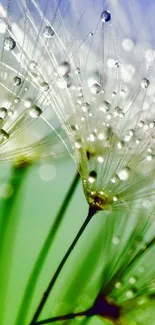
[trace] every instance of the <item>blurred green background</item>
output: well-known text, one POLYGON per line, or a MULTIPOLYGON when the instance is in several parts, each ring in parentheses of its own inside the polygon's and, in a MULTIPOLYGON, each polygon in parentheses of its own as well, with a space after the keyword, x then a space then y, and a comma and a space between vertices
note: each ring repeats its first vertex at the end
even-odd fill
MULTIPOLYGON (((9 289, 5 306, 5 311, 4 324, 13 325, 15 321, 23 296, 24 290, 35 261, 62 202, 73 179, 76 172, 73 162, 65 160, 63 163, 56 161, 34 165, 29 168, 23 182, 19 193, 14 202, 12 214, 12 222, 18 219, 18 226, 15 235, 15 247, 13 251, 12 263, 10 260, 10 276, 8 280, 9 289)), ((103 227, 104 220, 101 213, 97 215, 91 222, 65 266, 52 292, 40 317, 41 319, 72 312, 82 311, 91 306, 99 290, 99 277, 102 266, 102 256, 103 247, 101 227, 103 227)), ((86 217, 88 211, 88 207, 83 192, 81 182, 78 187, 60 226, 39 279, 28 315, 26 322, 20 324, 28 324, 49 282, 61 259, 71 243, 86 217)), ((5 184, 9 184, 10 166, 6 165, 1 167, 1 175, 3 175, 0 187, 1 203, 1 207, 7 195, 4 190, 5 184)), ((69 322, 75 324, 84 321, 80 318, 69 322)), ((100 320, 92 320, 93 324, 99 324, 100 320)), ((9 244, 9 237, 7 239, 9 244)))

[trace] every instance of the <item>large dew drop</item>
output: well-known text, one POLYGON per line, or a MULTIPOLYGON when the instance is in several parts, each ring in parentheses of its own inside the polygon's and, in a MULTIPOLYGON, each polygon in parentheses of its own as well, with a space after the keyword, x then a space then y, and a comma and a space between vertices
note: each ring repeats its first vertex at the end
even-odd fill
POLYGON ((11 37, 6 37, 4 40, 4 48, 6 51, 10 51, 14 49, 16 47, 16 43, 14 39, 11 37))

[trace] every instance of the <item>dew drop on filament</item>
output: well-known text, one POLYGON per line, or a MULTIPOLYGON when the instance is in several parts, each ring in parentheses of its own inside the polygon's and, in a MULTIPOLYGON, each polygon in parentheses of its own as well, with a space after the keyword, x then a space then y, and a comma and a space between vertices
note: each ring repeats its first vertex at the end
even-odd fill
POLYGON ((111 20, 111 16, 110 12, 105 10, 105 11, 102 12, 101 17, 101 21, 105 23, 105 22, 109 22, 111 20))
POLYGON ((122 181, 125 181, 129 179, 131 171, 129 167, 126 167, 124 168, 119 171, 118 172, 117 174, 119 179, 122 181))
POLYGON ((5 107, 1 107, 0 110, 0 118, 3 119, 7 116, 7 109, 5 107))
POLYGON ((62 76, 68 75, 69 74, 71 69, 70 66, 69 62, 65 61, 63 62, 59 65, 57 70, 58 74, 60 74, 62 76))
POLYGON ((4 40, 4 48, 6 51, 10 51, 14 49, 16 47, 16 43, 14 39, 11 37, 6 37, 4 40))
POLYGON ((0 139, 1 143, 3 140, 7 140, 9 137, 9 135, 5 130, 1 129, 0 132, 0 139))
POLYGON ((17 76, 16 75, 13 79, 13 82, 14 86, 19 86, 21 83, 21 78, 17 76))
POLYGON ((96 171, 92 171, 89 173, 89 177, 88 180, 90 184, 92 184, 96 181, 97 177, 97 175, 96 171))
POLYGON ((42 114, 42 110, 37 106, 36 105, 34 106, 30 109, 29 113, 32 118, 36 118, 40 116, 42 114))
POLYGON ((148 87, 150 83, 150 81, 146 78, 144 78, 141 82, 141 88, 144 88, 142 89, 148 88, 148 87))
POLYGON ((101 90, 101 85, 98 83, 94 83, 91 87, 90 89, 93 95, 94 94, 98 94, 101 90))
POLYGON ((50 26, 46 26, 43 33, 44 37, 48 38, 52 38, 50 37, 54 36, 55 33, 52 27, 50 26))

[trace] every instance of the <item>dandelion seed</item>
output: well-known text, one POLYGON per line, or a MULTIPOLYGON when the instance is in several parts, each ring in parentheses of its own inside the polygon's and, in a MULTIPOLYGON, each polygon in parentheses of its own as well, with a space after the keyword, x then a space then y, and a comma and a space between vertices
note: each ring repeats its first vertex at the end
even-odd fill
MULTIPOLYGON (((1 106, 7 109, 7 115, 3 119, 0 133, 1 149, 6 144, 6 150, 2 151, 2 155, 6 160, 7 148, 13 139, 34 122, 42 121, 43 125, 39 129, 45 128, 47 133, 56 129, 53 125, 63 125, 63 137, 59 137, 78 166, 83 185, 84 192, 91 211, 89 217, 101 210, 117 211, 123 207, 124 212, 143 205, 144 200, 149 199, 152 203, 155 197, 154 178, 154 123, 153 102, 154 90, 150 97, 149 89, 154 86, 154 54, 146 60, 146 51, 151 48, 151 44, 146 44, 146 40, 151 43, 152 32, 145 33, 143 20, 139 27, 138 9, 134 15, 132 4, 127 4, 129 7, 128 14, 123 13, 124 5, 122 1, 116 6, 115 1, 109 1, 105 8, 101 2, 96 10, 90 2, 84 1, 77 2, 77 16, 73 10, 73 25, 70 18, 62 14, 60 4, 54 14, 45 10, 43 14, 40 2, 33 1, 34 13, 29 10, 28 4, 14 2, 22 16, 19 28, 11 22, 2 43, 1 76, 1 86, 4 91, 4 100, 8 100, 9 104, 5 106, 2 99, 1 106), (17 88, 12 81, 17 76, 22 80, 17 88), (48 110, 52 113, 51 119, 44 117, 48 110), (152 152, 148 152, 148 148, 152 148, 152 152), (134 34, 131 30, 134 25, 134 34), (7 77, 5 81, 5 73, 7 73, 7 77), (72 125, 78 125, 73 129, 72 125), (86 10, 82 10, 83 5, 86 10), (91 15, 95 19, 90 19, 91 15)), ((127 287, 123 287, 123 281, 115 269, 116 263, 121 274, 123 273, 118 260, 113 267, 113 273, 107 281, 107 287, 104 293, 103 306, 110 307, 110 319, 114 307, 116 319, 120 317, 119 305, 122 301, 136 298, 137 288, 133 287, 139 282, 136 276, 136 283, 130 283, 124 278, 127 287), (115 293, 111 291, 111 282, 121 282, 120 295, 113 307, 109 295, 108 289, 112 296, 112 302, 116 300, 115 293)), ((73 243, 73 247, 89 222, 88 218, 73 243)), ((138 256, 148 251, 147 237, 138 256)), ((129 247, 128 256, 135 251, 135 255, 131 260, 131 264, 136 258, 136 247, 129 247)), ((120 240, 119 245, 115 245, 115 250, 121 246, 121 237, 114 234, 120 240)), ((32 320, 36 320, 39 315, 39 310, 32 320)), ((143 265, 138 265, 137 269, 138 273, 143 265)), ((35 142, 31 139, 32 149, 35 142)), ((127 228, 123 227, 122 233, 127 228)), ((70 3, 72 9, 74 3, 70 3)), ((103 315, 107 316, 104 310, 103 315)), ((45 142, 40 141, 41 145, 45 142)))

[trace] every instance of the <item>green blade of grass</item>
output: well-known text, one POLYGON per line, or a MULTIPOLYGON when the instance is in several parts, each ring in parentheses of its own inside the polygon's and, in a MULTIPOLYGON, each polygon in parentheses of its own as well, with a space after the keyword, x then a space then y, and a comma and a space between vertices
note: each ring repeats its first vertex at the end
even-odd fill
POLYGON ((24 167, 20 166, 15 166, 12 168, 11 175, 9 182, 9 184, 12 188, 13 191, 10 196, 4 198, 2 204, 0 214, 0 324, 3 324, 6 305, 7 292, 8 286, 9 276, 11 268, 11 264, 16 235, 16 233, 18 226, 18 222, 19 220, 18 216, 12 213, 13 207, 16 200, 27 171, 28 165, 24 167))
POLYGON ((24 324, 24 322, 26 319, 33 296, 38 279, 40 275, 45 262, 46 258, 57 233, 59 227, 66 211, 71 200, 77 187, 80 177, 78 173, 77 173, 74 178, 72 183, 66 195, 58 213, 55 218, 54 225, 53 223, 43 245, 36 261, 34 265, 30 276, 27 284, 25 290, 15 324, 18 325, 24 324))

